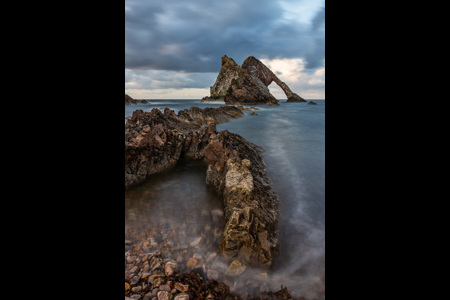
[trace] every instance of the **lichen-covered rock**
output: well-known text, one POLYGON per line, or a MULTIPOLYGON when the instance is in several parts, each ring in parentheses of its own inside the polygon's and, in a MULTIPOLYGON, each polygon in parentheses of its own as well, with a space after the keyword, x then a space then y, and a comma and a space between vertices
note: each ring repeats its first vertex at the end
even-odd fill
POLYGON ((240 136, 226 131, 220 131, 205 149, 205 157, 209 164, 207 175, 207 184, 223 195, 224 199, 226 225, 220 246, 220 250, 223 256, 231 260, 238 260, 246 265, 254 267, 270 268, 278 251, 278 211, 279 199, 270 186, 270 181, 267 177, 261 155, 262 149, 258 146, 250 143, 240 136))

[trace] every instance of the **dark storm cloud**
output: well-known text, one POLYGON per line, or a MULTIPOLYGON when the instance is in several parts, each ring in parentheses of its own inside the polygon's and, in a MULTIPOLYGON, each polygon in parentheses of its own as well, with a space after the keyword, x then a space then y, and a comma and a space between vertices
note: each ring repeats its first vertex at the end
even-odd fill
POLYGON ((307 22, 300 22, 301 16, 296 20, 283 18, 284 11, 279 3, 273 0, 248 0, 244 1, 202 0, 181 1, 177 0, 125 0, 125 68, 133 70, 152 70, 181 71, 189 73, 218 72, 220 68, 220 58, 225 54, 241 64, 246 57, 252 55, 258 58, 305 58, 306 68, 313 69, 323 66, 325 54, 324 27, 325 9, 318 11, 315 17, 307 22))

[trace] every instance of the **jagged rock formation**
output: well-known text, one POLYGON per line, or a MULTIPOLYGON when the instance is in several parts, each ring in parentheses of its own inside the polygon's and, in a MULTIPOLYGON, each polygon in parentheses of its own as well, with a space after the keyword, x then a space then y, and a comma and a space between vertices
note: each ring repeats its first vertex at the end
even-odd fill
POLYGON ((202 146, 206 146, 206 130, 201 125, 211 123, 219 124, 245 115, 240 110, 233 106, 227 106, 215 109, 211 108, 202 109, 195 107, 181 111, 177 115, 171 110, 166 108, 163 115, 160 110, 155 108, 149 113, 145 113, 141 110, 135 111, 131 117, 126 118, 125 131, 125 190, 142 182, 149 176, 160 172, 175 164, 179 159, 182 154, 189 158, 198 159, 203 157, 202 146), (195 131, 201 128, 200 132, 195 131))
POLYGON ((251 56, 246 59, 242 65, 242 68, 252 75, 256 77, 267 87, 273 82, 274 82, 283 90, 287 97, 287 102, 307 102, 303 98, 292 92, 288 86, 283 82, 266 66, 260 61, 254 57, 251 56))
POLYGON ((205 159, 209 164, 206 183, 224 197, 224 201, 226 225, 220 245, 221 254, 235 265, 237 261, 249 266, 269 268, 278 252, 278 198, 271 188, 269 179, 267 178, 261 155, 261 148, 247 141, 239 135, 226 131, 217 132, 215 124, 245 115, 235 106, 227 106, 216 109, 209 108, 204 110, 194 107, 189 110, 180 111, 178 115, 166 108, 163 114, 155 108, 149 113, 135 111, 125 124, 125 189, 129 188, 144 181, 149 175, 158 173, 175 164, 181 156, 192 159, 205 159), (208 124, 205 128, 202 124, 208 124))
POLYGON ((252 56, 248 57, 244 62, 242 66, 237 65, 233 59, 226 56, 222 56, 222 67, 215 83, 210 90, 210 97, 203 98, 201 102, 213 100, 223 100, 227 104, 255 104, 278 105, 278 101, 269 91, 268 86, 275 81, 285 93, 288 98, 288 102, 306 102, 303 98, 292 92, 288 86, 282 81, 260 61, 252 56))
POLYGON ((261 155, 261 148, 247 141, 239 135, 230 133, 226 130, 220 132, 213 138, 204 151, 205 157, 209 164, 206 183, 224 196, 225 216, 226 223, 224 233, 220 245, 220 252, 225 258, 255 267, 270 268, 278 251, 278 198, 271 188, 269 180, 266 176, 265 168, 261 155))
POLYGON ((222 57, 222 67, 215 84, 210 89, 211 98, 216 99, 223 98, 226 104, 261 104, 278 105, 278 102, 274 96, 270 93, 268 88, 256 77, 250 74, 236 63, 232 58, 228 58, 226 55, 222 57))

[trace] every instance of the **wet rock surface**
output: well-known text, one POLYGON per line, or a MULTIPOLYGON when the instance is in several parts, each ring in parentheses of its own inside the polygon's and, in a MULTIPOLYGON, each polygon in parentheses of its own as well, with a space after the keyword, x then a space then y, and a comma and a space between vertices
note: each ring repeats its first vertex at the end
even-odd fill
POLYGON ((226 226, 220 244, 220 251, 223 256, 231 261, 238 260, 247 265, 255 267, 270 268, 278 250, 278 210, 279 200, 272 190, 264 168, 261 154, 262 149, 236 134, 225 131, 217 132, 213 121, 222 122, 230 116, 237 117, 244 115, 238 108, 229 106, 216 109, 202 110, 194 107, 189 110, 180 111, 178 116, 168 108, 162 113, 154 108, 149 114, 137 110, 125 125, 125 189, 129 188, 143 182, 150 175, 159 173, 175 165, 181 157, 196 160, 205 159, 209 165, 205 183, 223 197, 224 201, 226 226), (195 130, 204 123, 209 125, 195 130))
POLYGON ((180 159, 181 155, 188 158, 197 159, 203 158, 203 150, 208 145, 211 135, 215 133, 215 125, 244 116, 240 110, 233 106, 228 106, 215 109, 211 108, 202 109, 195 107, 181 111, 177 115, 166 107, 163 114, 159 109, 154 109, 149 113, 145 113, 141 110, 135 111, 131 117, 126 118, 125 129, 125 186, 126 190, 144 181, 149 176, 160 172, 171 167, 180 159), (202 127, 203 124, 212 124, 207 127, 202 127))
MULTIPOLYGON (((153 218, 145 218, 141 215, 136 215, 136 219, 128 222, 125 231, 125 297, 132 299, 177 299, 181 300, 198 299, 292 299, 291 294, 285 289, 275 293, 268 291, 271 287, 270 277, 266 271, 257 269, 251 269, 240 262, 236 260, 227 266, 227 260, 219 255, 218 249, 224 222, 223 211, 214 207, 202 207, 201 211, 193 211, 183 210, 177 213, 177 218, 182 218, 185 223, 172 224, 168 212, 160 206, 152 206, 153 218), (165 217, 157 218, 157 212, 165 217)), ((132 209, 128 213, 133 214, 132 209)))
POLYGON ((220 245, 220 253, 229 260, 238 260, 246 265, 261 268, 270 268, 278 251, 278 208, 279 202, 278 198, 271 188, 269 179, 266 177, 265 168, 261 155, 262 149, 256 145, 250 143, 240 136, 229 132, 225 130, 218 133, 205 149, 205 158, 209 164, 206 183, 224 197, 226 223, 224 233, 220 245))

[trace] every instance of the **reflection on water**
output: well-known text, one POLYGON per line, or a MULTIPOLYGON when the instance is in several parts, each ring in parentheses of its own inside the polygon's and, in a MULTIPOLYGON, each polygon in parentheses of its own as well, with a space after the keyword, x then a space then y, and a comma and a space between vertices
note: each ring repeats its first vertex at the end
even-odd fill
POLYGON ((207 188, 205 184, 207 165, 200 161, 182 160, 172 169, 164 173, 150 178, 146 183, 131 190, 125 192, 125 240, 130 241, 132 246, 141 246, 145 241, 149 251, 153 252, 157 250, 163 252, 166 258, 179 259, 180 263, 185 261, 190 257, 205 258, 212 253, 217 253, 224 225, 223 210, 221 199, 207 188))

